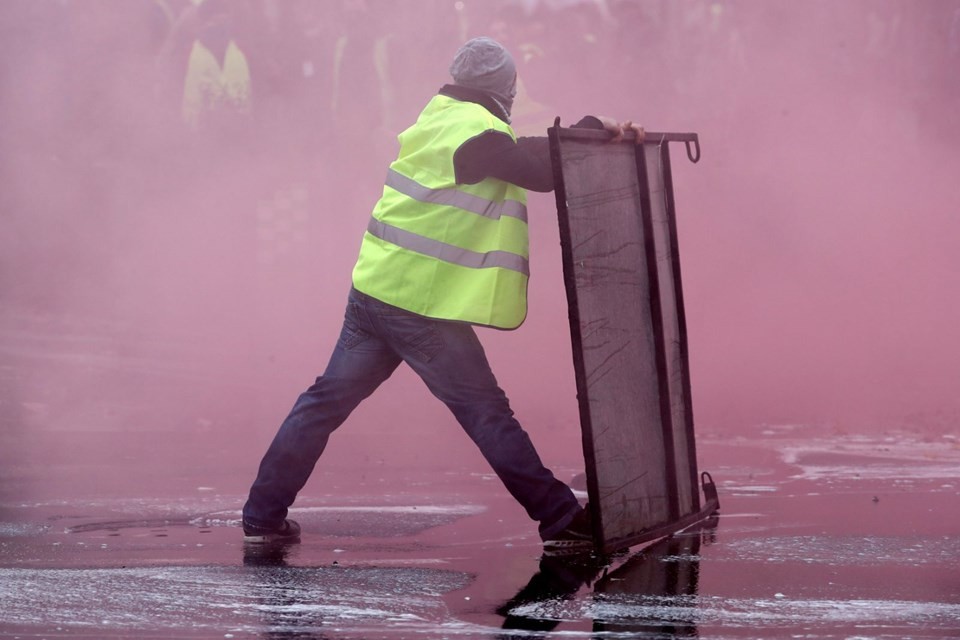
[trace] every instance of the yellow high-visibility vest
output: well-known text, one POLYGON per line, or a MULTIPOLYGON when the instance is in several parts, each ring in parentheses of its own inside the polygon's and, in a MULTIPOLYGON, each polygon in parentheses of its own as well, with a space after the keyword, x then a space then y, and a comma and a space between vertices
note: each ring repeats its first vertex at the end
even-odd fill
POLYGON ((383 194, 375 207, 352 275, 355 289, 394 306, 431 318, 461 321, 504 329, 517 328, 526 317, 529 256, 525 190, 502 180, 487 178, 473 185, 456 184, 453 160, 454 153, 464 142, 492 129, 515 137, 512 128, 480 105, 439 95, 430 100, 414 125, 399 135, 400 153, 390 166, 383 194))
POLYGON ((245 56, 232 39, 227 46, 222 67, 212 52, 197 39, 193 45, 189 59, 185 81, 182 108, 182 116, 186 124, 194 129, 200 127, 205 114, 227 109, 242 114, 249 114, 251 110, 251 80, 249 66, 245 56))

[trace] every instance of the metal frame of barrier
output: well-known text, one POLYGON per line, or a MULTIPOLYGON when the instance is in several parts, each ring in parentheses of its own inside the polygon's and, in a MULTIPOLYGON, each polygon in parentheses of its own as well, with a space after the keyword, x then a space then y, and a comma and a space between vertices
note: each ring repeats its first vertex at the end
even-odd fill
POLYGON ((669 142, 684 142, 690 162, 701 159, 697 134, 647 132, 643 142, 636 145, 632 133, 618 143, 610 143, 610 134, 599 130, 561 128, 558 117, 549 133, 580 416, 595 547, 599 553, 608 553, 677 532, 711 515, 720 508, 716 488, 709 474, 697 470, 687 340, 669 142))

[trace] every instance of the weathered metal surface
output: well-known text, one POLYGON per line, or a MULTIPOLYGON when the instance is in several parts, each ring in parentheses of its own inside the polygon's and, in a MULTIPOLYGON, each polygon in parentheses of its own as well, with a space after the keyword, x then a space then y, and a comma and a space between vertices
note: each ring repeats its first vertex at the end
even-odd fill
POLYGON ((598 548, 607 552, 670 532, 672 524, 688 523, 701 508, 697 477, 684 316, 667 137, 678 140, 677 134, 651 134, 645 144, 636 145, 630 140, 611 145, 603 132, 553 128, 551 135, 575 367, 590 499, 598 548))

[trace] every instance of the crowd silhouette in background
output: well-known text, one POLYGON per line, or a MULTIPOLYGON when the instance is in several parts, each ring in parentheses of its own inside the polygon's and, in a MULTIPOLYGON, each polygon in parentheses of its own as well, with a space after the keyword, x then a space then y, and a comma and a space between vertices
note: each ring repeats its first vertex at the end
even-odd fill
MULTIPOLYGON (((758 86, 792 82, 805 74, 802 56, 785 69, 774 52, 787 50, 810 28, 822 30, 822 44, 835 58, 832 81, 856 98, 858 87, 885 78, 914 117, 907 125, 922 132, 928 112, 960 114, 960 3, 952 1, 879 0, 838 6, 829 1, 680 0, 6 0, 0 8, 0 135, 5 262, 0 282, 4 295, 40 307, 53 302, 65 281, 86 283, 87 292, 112 268, 110 246, 129 239, 113 219, 158 215, 147 203, 166 202, 165 218, 198 225, 197 243, 212 253, 220 242, 262 252, 264 210, 256 204, 304 199, 303 184, 316 192, 336 188, 342 207, 363 208, 376 196, 376 185, 395 148, 395 138, 447 78, 446 64, 460 43, 476 35, 491 35, 515 52, 522 84, 515 109, 515 127, 520 134, 542 133, 558 114, 570 119, 599 109, 639 120, 649 128, 709 129, 726 142, 746 122, 762 127, 775 114, 756 95, 758 86), (855 23, 832 18, 840 10, 859 15, 855 23), (190 196, 174 205, 172 192, 190 196), (45 253, 58 258, 45 261, 32 259, 45 253)), ((314 202, 292 220, 335 214, 314 202)), ((214 273, 213 280, 251 276, 227 261, 227 272, 214 273)), ((956 134, 957 118, 936 117, 939 135, 945 120, 956 134)))

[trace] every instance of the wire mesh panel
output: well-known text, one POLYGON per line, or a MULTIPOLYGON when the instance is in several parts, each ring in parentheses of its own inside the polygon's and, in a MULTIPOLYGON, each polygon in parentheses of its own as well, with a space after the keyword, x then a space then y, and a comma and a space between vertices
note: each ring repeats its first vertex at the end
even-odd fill
POLYGON ((680 134, 649 134, 650 143, 635 145, 632 140, 611 144, 605 132, 554 127, 550 131, 578 395, 589 493, 598 549, 610 551, 664 535, 706 516, 717 507, 713 492, 705 510, 701 509, 694 442, 685 327, 667 141, 680 134))

